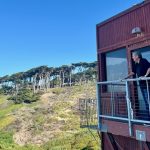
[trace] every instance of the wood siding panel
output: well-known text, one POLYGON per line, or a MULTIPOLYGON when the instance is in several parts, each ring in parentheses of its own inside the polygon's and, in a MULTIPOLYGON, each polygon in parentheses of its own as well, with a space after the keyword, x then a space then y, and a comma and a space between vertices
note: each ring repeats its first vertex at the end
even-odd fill
POLYGON ((146 5, 143 11, 145 12, 143 13, 147 15, 143 16, 144 18, 145 28, 145 32, 148 31, 146 32, 150 33, 150 5, 146 5))
POLYGON ((131 34, 132 29, 136 27, 140 27, 142 30, 144 35, 150 33, 150 3, 144 7, 144 6, 127 13, 122 16, 119 17, 104 24, 100 25, 99 24, 97 28, 98 44, 98 50, 102 49, 103 48, 111 46, 119 43, 124 42, 133 38, 137 38, 135 35, 131 34))

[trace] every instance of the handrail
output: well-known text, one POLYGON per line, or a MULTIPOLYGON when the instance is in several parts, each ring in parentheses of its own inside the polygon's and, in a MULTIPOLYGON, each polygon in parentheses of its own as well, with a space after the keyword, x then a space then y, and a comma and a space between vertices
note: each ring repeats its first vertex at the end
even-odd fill
POLYGON ((116 83, 120 82, 133 81, 147 80, 150 80, 150 77, 139 77, 139 78, 125 79, 116 80, 108 81, 97 82, 97 84, 105 84, 116 83))

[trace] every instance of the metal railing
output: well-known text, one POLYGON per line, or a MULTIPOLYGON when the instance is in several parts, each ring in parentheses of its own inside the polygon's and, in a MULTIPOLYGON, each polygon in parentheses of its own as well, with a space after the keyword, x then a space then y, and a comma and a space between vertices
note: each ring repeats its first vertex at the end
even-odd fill
POLYGON ((79 104, 80 120, 80 126, 82 127, 86 127, 93 128, 97 129, 97 116, 96 105, 97 107, 96 101, 97 103, 96 99, 92 99, 88 98, 90 99, 79 99, 79 104))
POLYGON ((98 127, 101 128, 101 122, 102 118, 126 122, 128 122, 129 128, 129 133, 131 137, 132 135, 132 124, 150 124, 150 77, 144 77, 142 78, 138 78, 123 80, 112 81, 98 82, 97 85, 97 99, 98 119, 98 127))

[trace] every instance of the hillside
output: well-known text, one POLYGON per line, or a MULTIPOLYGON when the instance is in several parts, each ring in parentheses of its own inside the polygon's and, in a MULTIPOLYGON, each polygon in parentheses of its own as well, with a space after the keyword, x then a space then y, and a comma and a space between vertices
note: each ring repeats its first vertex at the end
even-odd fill
POLYGON ((7 150, 5 149, 14 150, 31 150, 29 149, 36 150, 72 150, 89 149, 97 150, 99 149, 98 136, 94 130, 93 132, 94 138, 87 128, 81 128, 80 125, 79 99, 84 98, 86 99, 91 98, 95 99, 96 94, 95 85, 94 83, 88 83, 88 84, 77 86, 58 88, 53 88, 49 89, 46 93, 41 94, 40 100, 34 103, 30 104, 14 104, 10 101, 7 101, 7 96, 0 96, 0 106, 1 110, 0 115, 0 149, 7 150))

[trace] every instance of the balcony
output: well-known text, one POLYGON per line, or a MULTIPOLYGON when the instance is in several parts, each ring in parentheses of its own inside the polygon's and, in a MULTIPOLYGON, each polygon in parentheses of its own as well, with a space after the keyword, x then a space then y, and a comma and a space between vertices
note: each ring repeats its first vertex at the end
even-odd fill
POLYGON ((150 98, 149 94, 150 90, 150 77, 146 78, 138 78, 123 80, 112 81, 98 82, 97 85, 97 93, 98 123, 98 127, 101 132, 106 132, 111 133, 116 135, 120 135, 134 138, 141 141, 150 141, 150 98))

